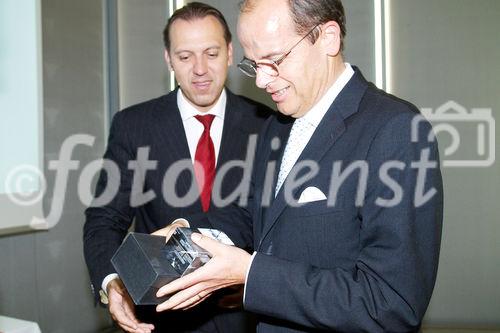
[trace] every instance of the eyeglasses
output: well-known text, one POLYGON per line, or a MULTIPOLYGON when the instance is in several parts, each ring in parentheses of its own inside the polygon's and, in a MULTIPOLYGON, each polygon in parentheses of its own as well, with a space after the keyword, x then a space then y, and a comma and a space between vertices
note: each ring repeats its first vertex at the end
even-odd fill
POLYGON ((270 76, 276 77, 279 76, 279 69, 278 67, 292 51, 299 44, 313 32, 320 24, 317 24, 285 53, 276 60, 267 60, 256 62, 245 57, 243 58, 237 66, 244 74, 250 77, 256 77, 257 73, 257 69, 261 69, 265 73, 270 76))

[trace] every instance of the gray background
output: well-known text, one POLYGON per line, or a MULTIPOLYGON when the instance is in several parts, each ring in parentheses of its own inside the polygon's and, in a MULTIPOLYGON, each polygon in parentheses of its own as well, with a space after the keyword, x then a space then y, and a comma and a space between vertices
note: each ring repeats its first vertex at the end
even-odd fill
MULTIPOLYGON (((168 11, 166 0, 119 0, 116 7, 118 55, 116 61, 119 77, 114 88, 119 94, 110 94, 107 81, 109 65, 106 51, 112 42, 103 37, 107 23, 104 0, 42 0, 43 28, 45 163, 57 158, 61 144, 69 135, 84 133, 97 137, 93 147, 77 147, 72 157, 83 165, 102 156, 111 111, 108 97, 117 99, 115 104, 124 107, 143 100, 155 97, 167 91, 169 76, 163 61, 162 31, 168 11)), ((500 118, 499 77, 500 42, 498 37, 500 10, 500 0, 393 0, 391 32, 393 37, 393 92, 421 107, 436 108, 451 99, 469 109, 475 107, 492 108, 495 118, 500 118)), ((437 284, 426 319, 426 326, 484 328, 500 328, 500 206, 497 198, 500 186, 500 169, 497 164, 488 168, 444 169, 446 203, 442 250, 437 284)), ((39 322, 43 333, 100 332, 111 324, 104 309, 94 308, 82 252, 83 207, 77 196, 76 185, 81 168, 70 173, 63 216, 59 224, 48 232, 0 237, 0 314, 39 322)), ((372 0, 344 0, 348 16, 346 60, 359 66, 369 80, 375 80, 374 56, 373 5, 372 0)), ((234 67, 230 73, 228 86, 236 92, 269 103, 269 99, 255 88, 253 81, 240 75, 234 67)), ((231 27, 235 28, 238 1, 207 1, 223 11, 231 27)), ((43 200, 47 214, 53 198, 49 192, 43 200)), ((50 189, 54 183, 54 171, 45 170, 50 189)), ((235 63, 242 57, 235 34, 235 63)), ((466 138, 473 138, 473 130, 467 130, 466 138)), ((444 137, 440 143, 445 149, 447 141, 444 137)), ((500 146, 497 134, 496 145, 500 146)))

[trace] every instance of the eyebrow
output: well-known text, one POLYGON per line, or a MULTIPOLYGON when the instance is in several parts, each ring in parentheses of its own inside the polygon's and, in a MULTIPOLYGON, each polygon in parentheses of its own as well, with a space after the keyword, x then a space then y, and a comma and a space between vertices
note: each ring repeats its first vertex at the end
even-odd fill
POLYGON ((286 52, 280 51, 278 52, 271 52, 262 57, 262 59, 266 59, 279 56, 283 55, 286 52))
MULTIPOLYGON (((271 52, 260 58, 263 59, 272 59, 270 58, 282 56, 285 52, 279 51, 281 52, 271 52)), ((252 61, 256 62, 256 60, 248 58, 249 57, 244 56, 244 58, 245 58, 252 61)))
MULTIPOLYGON (((219 50, 222 48, 219 46, 210 46, 212 47, 208 47, 202 51, 205 52, 211 50, 219 50)), ((174 54, 177 55, 184 52, 189 53, 196 53, 191 50, 180 49, 182 50, 175 51, 174 54)))
POLYGON ((215 46, 207 48, 203 51, 205 52, 211 50, 219 50, 222 48, 219 46, 215 46))

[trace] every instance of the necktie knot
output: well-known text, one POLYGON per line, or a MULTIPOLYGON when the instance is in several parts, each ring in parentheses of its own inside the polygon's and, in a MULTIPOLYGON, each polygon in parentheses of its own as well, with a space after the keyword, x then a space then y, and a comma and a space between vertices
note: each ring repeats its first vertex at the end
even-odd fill
POLYGON ((204 127, 204 129, 205 131, 210 130, 211 125, 216 115, 210 114, 207 115, 196 115, 195 118, 200 122, 201 122, 204 127))
POLYGON ((302 117, 295 120, 293 126, 292 125, 292 130, 297 131, 301 131, 304 129, 309 127, 310 125, 310 123, 303 117, 302 117))

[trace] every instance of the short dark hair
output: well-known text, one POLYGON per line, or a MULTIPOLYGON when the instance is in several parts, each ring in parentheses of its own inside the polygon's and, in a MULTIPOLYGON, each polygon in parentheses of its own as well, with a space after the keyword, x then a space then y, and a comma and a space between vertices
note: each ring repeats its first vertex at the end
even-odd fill
POLYGON ((171 26, 176 20, 180 19, 184 20, 189 21, 197 19, 202 19, 208 16, 212 16, 219 21, 224 31, 224 38, 228 44, 231 42, 232 38, 231 32, 223 15, 220 11, 213 7, 209 5, 203 3, 197 2, 191 2, 179 9, 174 12, 167 22, 163 32, 163 38, 165 47, 168 52, 170 48, 170 38, 169 34, 171 26))
MULTIPOLYGON (((291 16, 295 24, 296 32, 300 35, 305 34, 315 27, 316 25, 323 24, 329 21, 334 21, 339 24, 341 32, 341 51, 344 47, 344 39, 347 33, 346 26, 346 20, 344 8, 341 0, 287 0, 290 10, 291 16)), ((254 0, 244 0, 241 4, 241 12, 247 12, 252 11, 255 5, 254 0)), ((316 41, 319 35, 318 31, 314 31, 309 38, 312 44, 316 41)))

